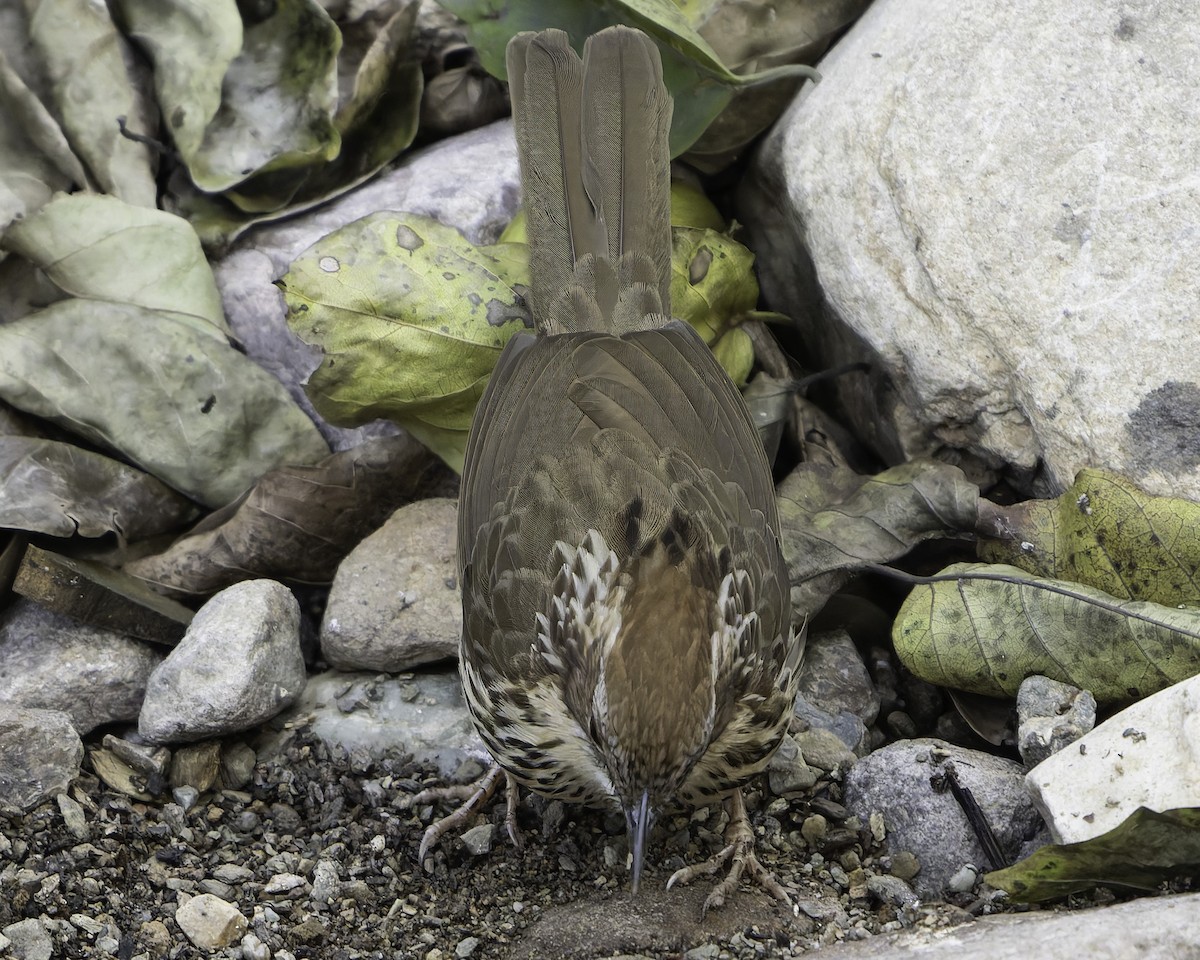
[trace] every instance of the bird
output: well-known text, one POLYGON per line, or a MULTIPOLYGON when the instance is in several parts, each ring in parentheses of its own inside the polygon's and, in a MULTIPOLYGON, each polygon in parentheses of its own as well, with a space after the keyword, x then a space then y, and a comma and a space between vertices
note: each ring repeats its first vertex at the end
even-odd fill
POLYGON ((729 867, 705 901, 704 911, 722 905, 746 874, 785 902, 788 894, 757 859, 741 789, 763 769, 789 729, 806 631, 794 628, 771 467, 741 394, 694 329, 670 316, 670 131, 672 108, 656 44, 637 29, 616 25, 588 37, 580 57, 560 29, 518 34, 508 43, 507 62, 530 250, 530 298, 535 330, 515 335, 504 347, 474 416, 462 473, 458 517, 458 558, 463 607, 460 670, 468 711, 495 764, 476 785, 418 796, 456 796, 466 802, 424 831, 419 860, 449 831, 461 827, 504 786, 509 796, 505 823, 518 848, 517 797, 522 786, 547 798, 622 811, 628 832, 633 893, 639 890, 650 829, 663 812, 729 801, 730 815, 724 848, 707 861, 674 872, 667 887, 729 867))

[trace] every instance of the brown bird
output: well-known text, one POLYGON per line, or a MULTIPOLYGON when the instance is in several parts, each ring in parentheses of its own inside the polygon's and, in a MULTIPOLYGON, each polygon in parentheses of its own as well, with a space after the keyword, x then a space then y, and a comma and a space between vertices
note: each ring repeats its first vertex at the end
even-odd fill
POLYGON ((746 871, 786 901, 781 885, 757 863, 740 788, 763 769, 788 728, 804 639, 792 631, 788 575, 777 540, 778 518, 770 468, 749 413, 736 388, 691 326, 670 319, 669 131, 673 104, 663 83, 658 48, 638 30, 615 26, 588 39, 581 60, 560 30, 518 35, 508 46, 508 64, 530 246, 532 307, 539 335, 519 335, 507 343, 475 415, 461 485, 458 547, 464 609, 461 672, 470 715, 497 764, 458 811, 427 829, 419 855, 488 800, 503 778, 508 788, 508 825, 515 842, 517 784, 550 798, 622 809, 629 829, 633 891, 638 889, 648 832, 657 813, 732 798, 728 846, 706 863, 676 871, 667 886, 730 865, 729 875, 709 896, 704 909, 720 904, 746 871))

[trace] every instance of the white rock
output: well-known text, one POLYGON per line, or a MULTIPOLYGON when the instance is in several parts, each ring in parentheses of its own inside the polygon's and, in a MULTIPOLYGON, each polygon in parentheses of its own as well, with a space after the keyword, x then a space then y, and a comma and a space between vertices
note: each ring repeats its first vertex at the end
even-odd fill
POLYGON ((1080 0, 1034 5, 972 0, 928 0, 914 16, 910 2, 878 0, 820 64, 823 82, 806 87, 759 152, 738 216, 748 225, 768 303, 796 318, 816 367, 868 358, 884 376, 840 378, 857 430, 891 461, 933 452, 963 462, 977 479, 1006 462, 1016 480, 1036 492, 1058 491, 1085 465, 1117 469, 1153 492, 1200 499, 1200 323, 1195 322, 1200 275, 1200 127, 1195 120, 1200 61, 1195 55, 1195 6, 1080 0))
POLYGON ((457 656, 462 626, 461 594, 457 582, 456 540, 457 502, 444 498, 423 499, 398 509, 381 528, 361 542, 340 564, 329 595, 320 636, 322 654, 332 666, 342 670, 362 669, 395 672, 457 656))
POLYGON ((1176 684, 1127 708, 1097 727, 1073 745, 1049 757, 1029 772, 1025 782, 1057 843, 1074 843, 1103 834, 1120 824, 1141 805, 1160 812, 1176 808, 1200 806, 1200 674, 1176 684))
POLYGON ((181 642, 151 674, 139 719, 139 734, 153 742, 187 742, 253 728, 292 703, 305 687, 306 673, 299 638, 300 607, 289 589, 273 580, 243 581, 216 594, 197 613, 181 642))
POLYGON ((233 905, 212 894, 201 894, 190 899, 176 910, 175 918, 183 932, 194 945, 202 949, 211 950, 222 949, 240 938, 248 928, 247 920, 233 905))

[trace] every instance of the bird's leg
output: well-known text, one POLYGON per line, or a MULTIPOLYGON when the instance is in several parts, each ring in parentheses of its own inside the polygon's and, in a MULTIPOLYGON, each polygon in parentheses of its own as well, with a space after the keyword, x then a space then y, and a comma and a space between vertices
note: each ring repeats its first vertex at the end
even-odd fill
POLYGON ((754 834, 747 815, 740 788, 730 797, 730 820, 725 833, 726 846, 712 857, 701 863, 679 869, 668 880, 667 889, 677 882, 686 883, 698 876, 715 874, 724 864, 729 863, 729 872, 725 879, 717 885, 705 900, 702 915, 723 905, 727 897, 735 891, 744 872, 757 881, 771 895, 782 902, 791 903, 790 898, 771 872, 761 865, 754 854, 754 834))
POLYGON ((508 833, 515 847, 520 851, 523 842, 517 823, 517 807, 519 796, 519 786, 512 776, 504 772, 500 765, 493 765, 483 777, 473 783, 426 789, 413 796, 409 802, 409 807, 441 800, 458 800, 463 801, 453 812, 430 825, 423 834, 418 856, 419 862, 424 863, 426 855, 444 834, 459 827, 488 804, 494 795, 503 777, 506 791, 506 809, 505 822, 508 833))

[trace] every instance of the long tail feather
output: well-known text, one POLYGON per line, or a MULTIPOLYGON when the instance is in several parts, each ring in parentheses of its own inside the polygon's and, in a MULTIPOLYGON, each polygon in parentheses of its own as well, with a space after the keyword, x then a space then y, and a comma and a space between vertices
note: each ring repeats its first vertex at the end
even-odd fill
POLYGON ((528 227, 534 316, 542 333, 599 330, 616 333, 663 324, 670 314, 669 131, 673 104, 662 80, 659 50, 643 33, 629 28, 613 27, 588 38, 582 59, 571 49, 565 32, 553 30, 515 36, 508 48, 508 65, 528 227))

